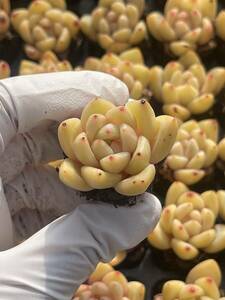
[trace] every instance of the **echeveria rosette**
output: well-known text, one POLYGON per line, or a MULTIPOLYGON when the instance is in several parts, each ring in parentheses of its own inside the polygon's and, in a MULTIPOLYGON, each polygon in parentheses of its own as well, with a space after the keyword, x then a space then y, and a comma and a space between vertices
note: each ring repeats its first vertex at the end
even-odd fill
POLYGON ((174 299, 181 300, 185 299, 202 300, 225 300, 220 291, 220 287, 222 279, 222 275, 220 267, 216 260, 212 259, 208 259, 198 264, 191 269, 186 278, 185 281, 177 280, 170 280, 164 283, 162 288, 162 292, 154 297, 155 300, 169 300, 174 299))
POLYGON ((174 182, 169 188, 166 196, 165 205, 159 222, 155 229, 148 237, 149 243, 156 248, 162 250, 167 250, 172 249, 179 258, 185 260, 191 260, 197 257, 201 251, 208 253, 216 253, 225 249, 225 224, 215 224, 221 208, 220 202, 224 201, 224 191, 207 191, 200 194, 189 190, 188 187, 181 182, 174 182))
POLYGON ((111 265, 102 263, 99 263, 94 272, 90 276, 87 283, 80 286, 76 292, 73 300, 80 300, 84 299, 89 300, 93 299, 100 300, 114 300, 118 299, 129 300, 144 300, 146 291, 144 284, 140 282, 136 281, 128 281, 126 277, 119 271, 115 271, 111 265))
POLYGON ((10 15, 9 17, 10 11, 10 1, 8 0, 0 0, 0 40, 1 40, 6 37, 7 34, 10 26, 10 15))
POLYGON ((57 53, 62 53, 68 49, 72 40, 76 38, 80 28, 78 16, 73 12, 66 10, 66 4, 65 0, 36 0, 31 2, 27 9, 23 8, 15 9, 12 13, 11 21, 14 28, 25 42, 25 51, 28 57, 34 60, 38 60, 45 51, 51 50, 57 53))
POLYGON ((74 69, 68 60, 59 60, 57 56, 51 51, 45 51, 41 57, 39 62, 36 62, 28 60, 22 60, 20 64, 19 71, 19 75, 25 75, 42 73, 59 72, 66 71, 70 71, 74 69))
POLYGON ((102 48, 108 51, 116 53, 120 53, 134 45, 136 45, 143 41, 146 36, 146 29, 145 22, 140 19, 142 13, 144 8, 144 0, 130 0, 126 1, 120 0, 100 0, 97 7, 94 9, 90 15, 84 15, 81 19, 81 28, 84 34, 88 36, 89 39, 99 43, 102 48))
MULTIPOLYGON (((124 51, 119 55, 112 53, 108 53, 104 55, 100 58, 94 57, 89 57, 85 60, 84 64, 83 69, 88 70, 98 71, 110 74, 118 78, 124 82, 127 86, 130 93, 130 97, 134 99, 138 99, 142 98, 145 92, 148 88, 150 74, 149 67, 145 66, 143 57, 141 52, 138 48, 135 48, 124 51)), ((83 68, 79 67, 79 71, 83 68)))
POLYGON ((149 31, 154 38, 160 42, 164 43, 168 49, 170 53, 176 56, 182 55, 191 49, 194 50, 199 50, 200 47, 212 47, 211 42, 214 38, 215 34, 213 21, 214 22, 217 12, 217 0, 198 0, 194 1, 186 0, 167 0, 164 11, 164 15, 158 12, 152 12, 147 17, 147 24, 149 31))
POLYGON ((144 193, 150 185, 154 178, 155 174, 155 169, 154 165, 163 159, 167 156, 176 138, 178 126, 175 118, 163 115, 156 118, 154 112, 147 100, 129 100, 125 106, 116 106, 110 102, 104 99, 96 98, 87 105, 82 112, 81 119, 74 118, 66 120, 59 125, 58 135, 60 144, 65 154, 68 158, 63 161, 59 168, 59 176, 62 182, 71 187, 80 191, 102 190, 112 188, 118 193, 125 196, 135 196, 144 193))
POLYGON ((10 67, 8 63, 6 61, 0 60, 0 79, 2 79, 10 77, 11 71, 10 67))
POLYGON ((192 52, 188 52, 177 61, 171 61, 163 68, 160 66, 155 66, 150 69, 149 86, 155 98, 162 103, 164 113, 178 118, 185 121, 193 115, 197 116, 208 112, 214 104, 216 100, 216 95, 224 88, 225 82, 225 68, 221 67, 215 67, 208 71, 205 68, 202 64, 198 56, 192 52))
POLYGON ((207 119, 198 122, 194 120, 191 120, 183 123, 179 128, 176 140, 170 152, 163 165, 162 174, 169 177, 182 182, 188 185, 196 184, 200 181, 207 175, 207 171, 212 167, 218 156, 218 145, 217 145, 219 129, 218 122, 214 119, 207 119))

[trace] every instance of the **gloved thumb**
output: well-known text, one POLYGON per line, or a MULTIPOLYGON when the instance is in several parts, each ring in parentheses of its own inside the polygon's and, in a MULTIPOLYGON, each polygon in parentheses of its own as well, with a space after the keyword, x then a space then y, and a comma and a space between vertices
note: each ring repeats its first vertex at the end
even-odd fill
POLYGON ((10 250, 0 253, 0 294, 4 300, 10 300, 15 298, 18 300, 29 299, 48 300, 57 299, 66 300, 71 299, 74 292, 82 282, 84 282, 100 261, 109 262, 116 253, 115 252, 133 247, 143 240, 155 226, 159 219, 161 209, 161 205, 157 198, 150 194, 146 193, 137 199, 139 203, 132 207, 124 207, 116 208, 110 205, 89 203, 82 204, 73 212, 58 219, 40 231, 22 244, 10 250))

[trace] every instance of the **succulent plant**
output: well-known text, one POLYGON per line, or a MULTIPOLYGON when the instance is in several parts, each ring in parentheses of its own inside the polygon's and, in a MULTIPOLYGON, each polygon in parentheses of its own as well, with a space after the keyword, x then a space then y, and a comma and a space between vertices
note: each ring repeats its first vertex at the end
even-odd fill
POLYGON ((39 63, 34 62, 29 60, 22 60, 20 64, 19 73, 19 75, 24 75, 42 73, 58 72, 63 71, 70 71, 73 69, 72 66, 69 61, 66 60, 60 61, 54 53, 55 52, 49 51, 45 51, 47 52, 44 52, 41 58, 39 63))
POLYGON ((102 300, 144 300, 145 296, 145 286, 141 282, 135 281, 128 282, 125 276, 119 271, 115 271, 111 265, 102 263, 99 263, 94 273, 90 276, 87 284, 83 284, 79 287, 74 296, 73 300, 81 300, 85 299, 87 300, 91 299, 102 300))
POLYGON ((125 51, 118 56, 118 55, 111 53, 105 54, 102 58, 98 58, 92 57, 87 58, 84 64, 84 69, 89 70, 99 71, 111 74, 116 77, 123 81, 127 86, 130 92, 131 98, 135 99, 139 99, 143 97, 145 91, 148 87, 150 73, 149 68, 144 65, 143 57, 141 51, 137 48, 133 48, 125 51))
POLYGON ((176 119, 172 117, 163 115, 156 118, 154 112, 147 100, 129 100, 125 106, 116 106, 104 99, 97 98, 87 104, 83 111, 80 119, 74 118, 63 121, 60 125, 58 131, 59 142, 64 152, 68 158, 63 161, 59 168, 59 176, 62 182, 71 187, 80 191, 89 191, 95 189, 99 190, 103 189, 114 188, 117 193, 127 196, 135 196, 145 192, 153 180, 155 175, 155 169, 154 165, 166 157, 175 141, 178 127, 176 119))
POLYGON ((10 77, 10 73, 11 73, 10 67, 8 63, 2 60, 0 60, 0 79, 2 79, 10 77))
POLYGON ((215 102, 215 96, 225 87, 225 68, 221 67, 217 67, 213 68, 207 72, 201 62, 200 59, 191 52, 184 54, 178 61, 171 61, 163 68, 159 66, 155 66, 150 69, 149 86, 155 98, 163 104, 163 111, 164 113, 178 118, 185 121, 193 115, 197 115, 205 113, 212 107, 215 102))
POLYGON ((174 182, 169 188, 166 196, 165 205, 159 222, 153 232, 148 237, 149 243, 160 250, 172 249, 178 257, 184 260, 191 260, 199 255, 199 250, 209 253, 215 253, 225 249, 225 225, 221 224, 215 224, 220 208, 221 198, 225 202, 224 191, 206 191, 201 194, 189 190, 188 187, 181 182, 174 182))
POLYGON ((10 16, 9 18, 10 10, 10 1, 8 0, 0 0, 0 40, 2 40, 6 35, 9 29, 10 23, 10 16))
POLYGON ((62 53, 67 50, 73 38, 76 38, 79 30, 79 19, 75 13, 66 10, 66 4, 65 0, 36 0, 31 2, 27 9, 15 9, 12 13, 11 21, 14 28, 26 43, 25 47, 25 51, 28 57, 34 60, 38 60, 45 51, 51 50, 57 53, 62 53))
POLYGON ((207 119, 199 122, 192 120, 186 122, 181 125, 178 131, 176 141, 173 146, 169 154, 164 163, 162 172, 165 176, 166 172, 170 172, 170 176, 176 180, 180 181, 188 185, 194 184, 200 181, 203 177, 207 175, 207 171, 213 164, 216 160, 218 155, 218 147, 217 143, 218 137, 218 122, 213 119, 207 119))
POLYGON ((198 0, 194 1, 186 0, 167 0, 164 11, 164 15, 158 12, 152 12, 147 17, 147 26, 152 36, 157 40, 165 44, 169 52, 176 56, 180 56, 190 49, 197 50, 201 47, 213 47, 210 43, 214 38, 214 28, 213 23, 217 13, 217 0, 198 0))
POLYGON ((140 19, 144 6, 144 0, 131 0, 126 2, 122 0, 100 0, 97 7, 93 11, 90 15, 84 15, 81 19, 81 28, 84 34, 88 36, 88 38, 99 43, 100 46, 104 49, 111 52, 120 53, 125 50, 129 48, 133 45, 139 44, 146 36, 146 29, 145 22, 140 19))
POLYGON ((198 264, 193 268, 191 269, 186 278, 185 281, 177 280, 170 280, 166 282, 163 286, 161 294, 155 296, 153 300, 164 300, 175 299, 179 300, 183 299, 204 300, 225 300, 220 291, 220 285, 222 280, 222 276, 220 267, 217 262, 213 259, 208 259, 198 264))

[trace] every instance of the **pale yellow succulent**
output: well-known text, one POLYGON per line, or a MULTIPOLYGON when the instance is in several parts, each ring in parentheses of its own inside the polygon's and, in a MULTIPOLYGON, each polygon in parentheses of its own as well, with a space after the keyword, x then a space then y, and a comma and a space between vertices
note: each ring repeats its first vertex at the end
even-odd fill
POLYGON ((189 190, 187 186, 182 183, 177 181, 172 184, 168 190, 166 197, 165 204, 160 220, 153 232, 148 236, 148 240, 151 245, 161 250, 165 250, 172 249, 178 257, 184 260, 191 260, 198 256, 200 250, 209 253, 215 253, 225 249, 225 224, 215 224, 220 208, 220 199, 222 198, 221 191, 216 192, 211 190, 204 192, 201 194, 189 190))
POLYGON ((68 60, 62 60, 64 61, 59 60, 57 56, 51 51, 47 51, 42 54, 40 61, 38 63, 28 60, 22 60, 20 64, 19 71, 19 75, 24 75, 42 73, 58 72, 65 71, 70 71, 74 69, 68 60))
POLYGON ((61 53, 68 49, 72 40, 76 37, 79 31, 79 19, 77 15, 70 11, 66 10, 66 4, 65 0, 35 0, 30 3, 27 9, 23 8, 19 9, 15 9, 12 13, 11 21, 14 28, 26 43, 25 47, 25 51, 28 57, 35 60, 40 59, 43 52, 51 50, 57 53, 61 53))
POLYGON ((187 0, 167 0, 164 11, 164 15, 158 12, 152 12, 147 17, 147 24, 149 31, 155 39, 165 44, 169 51, 175 56, 179 56, 185 53, 186 51, 191 49, 196 50, 200 47, 205 46, 212 47, 211 42, 215 36, 213 23, 217 13, 217 0, 197 0, 193 1, 187 0))
POLYGON ((8 0, 0 0, 0 40, 4 38, 6 35, 9 29, 10 25, 10 16, 9 18, 10 10, 10 1, 8 0))
POLYGON ((221 39, 225 41, 225 10, 222 10, 218 15, 215 21, 216 33, 221 39))
POLYGON ((225 137, 219 142, 218 147, 219 153, 219 157, 221 160, 225 161, 225 137))
POLYGON ((93 189, 101 189, 114 188, 118 193, 128 196, 135 196, 145 192, 153 180, 155 175, 155 169, 154 164, 159 162, 167 156, 176 138, 178 126, 175 118, 163 115, 156 118, 154 112, 147 100, 129 100, 125 106, 116 106, 110 102, 100 98, 96 98, 87 105, 82 112, 81 119, 74 118, 66 120, 60 124, 58 131, 59 142, 64 152, 68 158, 63 161, 59 168, 59 177, 63 183, 75 189, 82 191, 89 191, 93 189))
POLYGON ((120 53, 125 50, 129 48, 133 45, 139 44, 146 36, 146 26, 144 21, 140 20, 141 15, 144 7, 144 0, 128 0, 127 2, 122 0, 100 0, 97 7, 93 11, 90 15, 84 15, 81 19, 81 28, 84 34, 88 36, 88 38, 99 43, 100 46, 104 49, 111 52, 120 53))
POLYGON ((169 176, 188 185, 194 184, 200 181, 203 177, 207 175, 207 169, 213 165, 217 158, 218 154, 218 147, 217 143, 218 139, 218 122, 214 119, 207 119, 199 122, 192 120, 186 122, 181 125, 178 131, 176 141, 173 146, 169 154, 164 163, 162 173, 166 176, 168 171, 169 176))
POLYGON ((132 281, 128 282, 127 278, 119 271, 115 271, 111 265, 102 263, 99 263, 96 268, 96 269, 90 276, 87 284, 83 284, 79 287, 74 296, 73 300, 81 300, 85 299, 87 300, 91 299, 102 300, 144 300, 145 296, 145 286, 140 282, 136 281, 132 281))
POLYGON ((10 77, 11 72, 10 67, 8 63, 2 60, 0 60, 0 79, 2 79, 10 77))
POLYGON ((138 48, 135 48, 125 51, 119 55, 111 53, 106 53, 103 57, 99 58, 91 57, 87 58, 84 64, 84 69, 89 70, 99 71, 111 74, 116 77, 123 81, 127 86, 129 90, 131 98, 136 99, 140 99, 143 95, 148 86, 150 73, 149 68, 144 65, 144 60, 141 52, 138 48))
POLYGON ((185 299, 200 300, 223 300, 225 299, 220 292, 220 288, 222 276, 220 267, 216 261, 212 259, 208 259, 196 265, 188 274, 185 281, 177 280, 170 280, 166 282, 163 286, 161 294, 157 295, 154 299, 163 300, 169 300, 174 299, 181 300, 185 299))
POLYGON ((197 56, 195 58, 193 53, 190 52, 183 56, 182 56, 180 60, 170 62, 163 68, 159 66, 155 66, 150 69, 149 86, 155 98, 163 104, 163 111, 164 113, 178 118, 185 121, 193 115, 197 115, 205 113, 212 107, 215 102, 216 95, 225 87, 225 68, 221 67, 215 67, 208 71, 206 71, 200 60, 197 56))

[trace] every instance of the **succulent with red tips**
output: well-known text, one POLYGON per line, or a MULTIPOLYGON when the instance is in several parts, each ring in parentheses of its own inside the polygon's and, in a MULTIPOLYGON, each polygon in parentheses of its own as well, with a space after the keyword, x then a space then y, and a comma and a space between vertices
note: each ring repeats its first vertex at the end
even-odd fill
POLYGON ((141 51, 137 48, 133 48, 123 52, 119 55, 108 53, 102 56, 101 58, 89 57, 85 60, 83 67, 79 67, 78 70, 83 70, 81 69, 89 70, 98 71, 110 74, 118 78, 124 82, 127 86, 130 92, 130 97, 134 99, 138 99, 142 98, 145 92, 148 91, 149 78, 150 74, 149 67, 145 66, 143 57, 141 51))
POLYGON ((150 69, 149 86, 155 98, 163 104, 163 111, 164 113, 178 118, 185 121, 193 115, 200 115, 209 111, 216 101, 216 97, 225 85, 225 69, 222 67, 215 67, 208 71, 206 71, 199 58, 194 52, 189 51, 177 61, 171 61, 163 68, 159 66, 155 66, 150 69))
POLYGON ((104 49, 111 52, 120 53, 125 50, 129 48, 133 45, 136 45, 143 41, 146 36, 146 27, 144 21, 140 20, 144 7, 145 0, 130 0, 126 1, 122 0, 100 0, 98 4, 97 8, 94 9, 90 15, 84 15, 81 19, 81 28, 84 34, 88 36, 88 38, 99 43, 100 46, 104 49))
POLYGON ((147 17, 147 24, 150 34, 157 40, 165 44, 169 51, 171 53, 176 56, 180 56, 184 54, 189 50, 199 50, 199 48, 208 46, 208 48, 215 47, 215 43, 212 43, 215 35, 213 22, 214 22, 217 12, 217 0, 198 0, 194 1, 180 0, 167 0, 164 11, 164 15, 158 12, 150 13, 147 17))
POLYGON ((179 128, 176 140, 170 152, 163 165, 162 174, 167 176, 169 172, 169 177, 189 185, 195 184, 202 180, 207 174, 207 170, 213 165, 217 158, 218 154, 218 133, 219 129, 218 122, 214 119, 207 119, 199 122, 192 120, 183 123, 179 128))
POLYGON ((127 278, 119 271, 115 271, 111 265, 102 263, 99 263, 94 272, 90 276, 87 284, 83 284, 79 287, 74 296, 73 300, 81 300, 85 299, 87 300, 91 299, 102 300, 117 300, 121 299, 128 300, 144 300, 145 296, 145 286, 141 282, 135 281, 128 282, 127 278))
POLYGON ((70 71, 74 69, 68 60, 62 60, 64 61, 59 60, 57 56, 51 51, 47 51, 45 52, 44 52, 40 59, 38 63, 28 60, 22 60, 20 64, 19 73, 19 75, 25 75, 41 73, 59 72, 64 71, 70 71))
POLYGON ((225 225, 221 224, 216 224, 216 220, 221 211, 224 211, 225 203, 225 192, 221 190, 217 192, 213 191, 206 191, 200 194, 189 190, 187 186, 182 183, 177 181, 172 184, 168 190, 166 197, 165 204, 160 220, 153 232, 148 236, 148 240, 151 245, 157 249, 164 250, 172 249, 179 258, 185 260, 191 260, 197 257, 201 251, 208 253, 214 253, 219 252, 225 249, 225 225))
POLYGON ((145 192, 153 180, 155 175, 155 169, 154 165, 166 157, 170 150, 176 137, 178 126, 175 118, 167 116, 163 116, 155 117, 154 111, 146 100, 131 100, 123 107, 116 107, 110 102, 100 98, 96 98, 84 108, 80 119, 73 118, 68 120, 63 121, 59 127, 58 134, 61 147, 68 158, 63 161, 59 168, 59 178, 67 185, 78 190, 85 192, 93 190, 103 190, 111 188, 121 195, 128 196, 127 198, 141 194, 145 192))
POLYGON ((77 37, 79 30, 79 19, 77 15, 70 11, 66 10, 66 4, 65 0, 36 0, 31 2, 27 9, 23 8, 17 9, 12 12, 11 21, 14 28, 26 43, 25 47, 25 51, 28 57, 34 60, 38 60, 45 51, 51 50, 57 53, 62 53, 67 50, 70 45, 71 41, 77 37))
POLYGON ((224 299, 220 292, 221 276, 222 278, 221 270, 217 262, 212 259, 208 259, 198 264, 193 268, 190 271, 187 276, 185 281, 175 280, 169 280, 163 285, 162 292, 154 297, 154 300, 158 299, 163 300, 175 299, 179 300, 186 299, 191 299, 195 300, 199 299, 204 300, 222 300, 224 299))

